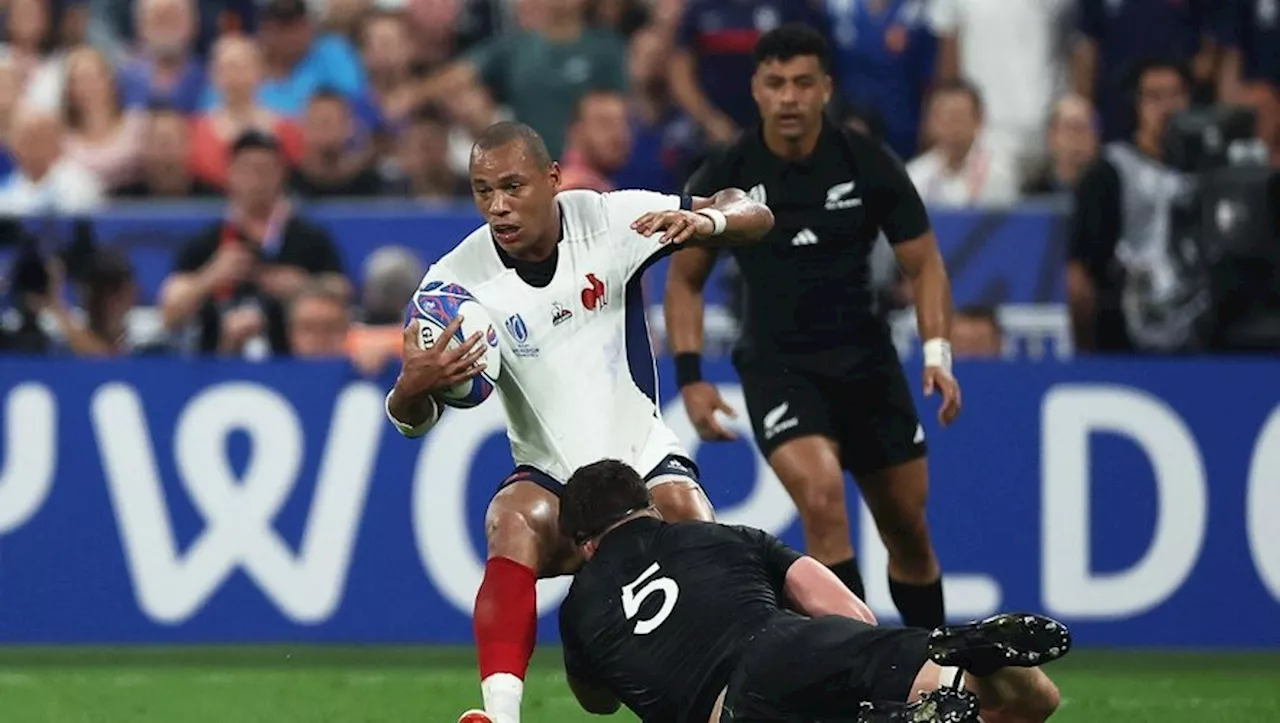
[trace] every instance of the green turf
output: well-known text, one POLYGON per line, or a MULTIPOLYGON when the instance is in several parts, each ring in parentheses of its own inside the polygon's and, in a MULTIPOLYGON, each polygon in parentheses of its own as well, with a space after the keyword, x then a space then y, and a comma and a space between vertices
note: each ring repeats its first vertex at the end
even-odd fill
MULTIPOLYGON (((0 648, 0 723, 452 723, 461 711, 479 702, 471 651, 433 648, 317 648, 295 647, 247 648, 0 648)), ((1063 691, 1064 703, 1055 723, 1262 723, 1280 721, 1280 654, 1221 655, 1079 651, 1048 669, 1063 691)), ((525 723, 571 723, 598 720, 579 712, 564 683, 555 650, 543 650, 536 659, 526 694, 525 723)), ((609 720, 634 721, 628 714, 609 720)))

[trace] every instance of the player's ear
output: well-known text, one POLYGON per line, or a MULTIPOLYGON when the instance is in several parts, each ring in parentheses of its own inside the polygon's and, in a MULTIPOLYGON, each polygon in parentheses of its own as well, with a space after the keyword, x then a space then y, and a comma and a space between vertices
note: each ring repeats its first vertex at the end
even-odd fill
POLYGON ((548 176, 554 189, 559 192, 562 182, 562 172, 558 162, 552 161, 550 165, 548 176))

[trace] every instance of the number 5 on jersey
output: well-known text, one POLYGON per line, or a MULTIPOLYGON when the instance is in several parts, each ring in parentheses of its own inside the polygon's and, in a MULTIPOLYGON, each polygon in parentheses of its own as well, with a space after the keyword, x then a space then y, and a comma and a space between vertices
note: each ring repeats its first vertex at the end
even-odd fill
POLYGON ((677 583, 669 577, 661 577, 649 580, 660 571, 659 564, 655 562, 634 581, 622 587, 621 600, 624 614, 628 620, 635 619, 639 614, 645 599, 654 594, 662 593, 663 597, 662 605, 655 615, 647 619, 637 620, 633 632, 637 635, 646 635, 657 629, 670 616, 678 599, 679 591, 677 583))

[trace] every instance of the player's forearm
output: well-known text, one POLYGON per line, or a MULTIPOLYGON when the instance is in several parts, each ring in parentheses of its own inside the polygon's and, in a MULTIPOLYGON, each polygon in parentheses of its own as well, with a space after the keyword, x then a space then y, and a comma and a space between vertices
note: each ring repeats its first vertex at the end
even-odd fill
POLYGON ((833 572, 811 557, 803 557, 788 568, 785 581, 785 592, 796 609, 807 616, 814 617, 837 615, 857 619, 870 624, 877 624, 875 616, 865 603, 847 588, 833 572))
POLYGON ((906 270, 912 284, 915 298, 918 329, 920 338, 924 340, 940 339, 949 340, 950 336, 953 309, 950 283, 941 254, 934 252, 919 268, 906 270))
POLYGON ((730 245, 747 244, 760 240, 772 229, 774 222, 773 214, 767 206, 752 199, 744 191, 734 188, 720 190, 708 199, 703 199, 701 203, 695 203, 695 210, 703 211, 710 210, 723 215, 725 225, 721 232, 704 240, 705 245, 730 245))
POLYGON ((665 293, 664 307, 667 341, 670 351, 674 354, 700 354, 703 346, 704 322, 704 296, 701 288, 695 289, 686 284, 673 284, 669 282, 665 293))
POLYGON ((399 389, 398 384, 388 395, 385 402, 385 410, 389 419, 402 435, 412 438, 424 436, 439 419, 443 408, 429 395, 410 395, 399 389))

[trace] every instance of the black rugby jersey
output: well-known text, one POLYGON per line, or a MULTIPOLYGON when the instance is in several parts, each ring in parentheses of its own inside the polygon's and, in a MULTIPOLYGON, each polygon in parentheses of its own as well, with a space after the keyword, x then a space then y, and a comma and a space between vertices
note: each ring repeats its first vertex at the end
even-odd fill
POLYGON ((746 645, 769 624, 801 616, 783 611, 786 570, 801 556, 768 533, 756 529, 699 522, 667 523, 655 518, 636 518, 604 536, 596 555, 578 572, 559 614, 567 674, 609 689, 646 723, 704 723, 746 645))
POLYGON ((931 229, 927 213, 900 160, 882 143, 826 122, 814 153, 796 162, 779 158, 768 149, 758 128, 707 161, 689 180, 688 194, 707 197, 724 188, 740 188, 772 210, 776 223, 763 242, 729 248, 740 268, 745 292, 742 335, 738 343, 738 353, 785 358, 828 352, 853 363, 870 355, 883 356, 891 341, 887 325, 873 313, 868 257, 881 230, 892 244, 919 238, 931 229))

